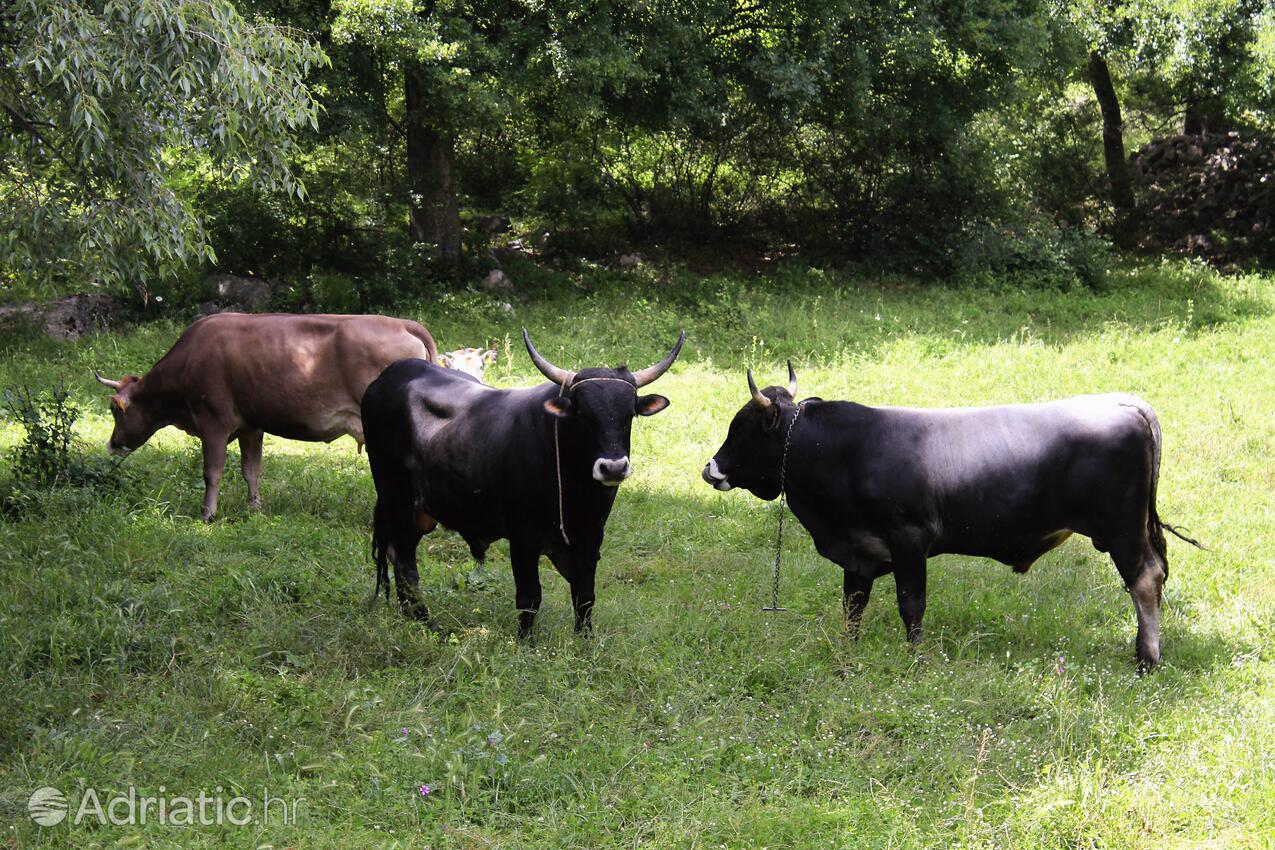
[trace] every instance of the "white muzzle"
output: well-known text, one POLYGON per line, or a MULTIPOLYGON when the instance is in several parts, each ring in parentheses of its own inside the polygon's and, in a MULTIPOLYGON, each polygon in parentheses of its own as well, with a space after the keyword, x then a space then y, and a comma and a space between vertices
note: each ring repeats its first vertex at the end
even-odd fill
POLYGON ((607 486, 617 486, 631 474, 631 465, 627 455, 616 459, 598 458, 593 465, 592 474, 595 480, 607 486))
POLYGON ((733 489, 733 485, 729 483, 726 476, 719 471, 715 457, 709 461, 703 472, 703 479, 719 491, 728 491, 733 489))

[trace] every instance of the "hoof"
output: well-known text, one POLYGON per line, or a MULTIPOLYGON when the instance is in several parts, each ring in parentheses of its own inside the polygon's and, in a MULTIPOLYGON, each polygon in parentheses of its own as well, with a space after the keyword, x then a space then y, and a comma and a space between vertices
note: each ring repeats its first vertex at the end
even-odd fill
POLYGON ((434 622, 428 610, 427 606, 419 602, 402 602, 401 605, 404 616, 411 619, 431 626, 434 622))

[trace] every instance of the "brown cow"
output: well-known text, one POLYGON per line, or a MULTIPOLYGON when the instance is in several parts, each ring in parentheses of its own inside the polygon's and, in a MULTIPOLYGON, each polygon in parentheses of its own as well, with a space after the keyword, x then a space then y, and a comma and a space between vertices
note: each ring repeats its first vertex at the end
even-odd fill
POLYGON ((154 432, 170 424, 202 440, 206 491, 202 514, 206 522, 215 514, 228 442, 238 439, 250 506, 258 508, 263 433, 299 440, 329 442, 349 433, 362 447, 361 399, 367 387, 388 364, 403 358, 420 358, 436 364, 438 356, 434 339, 424 327, 413 321, 374 315, 312 315, 221 313, 196 320, 169 351, 143 378, 129 375, 116 382, 97 375, 98 380, 115 391, 110 400, 115 425, 107 447, 113 454, 127 454, 142 445, 154 432))

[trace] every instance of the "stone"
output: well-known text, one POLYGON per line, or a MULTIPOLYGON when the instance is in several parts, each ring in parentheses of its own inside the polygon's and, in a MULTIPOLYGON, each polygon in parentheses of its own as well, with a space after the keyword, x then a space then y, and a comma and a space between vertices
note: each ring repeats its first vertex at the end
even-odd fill
POLYGON ((513 284, 506 273, 499 269, 492 269, 484 279, 480 285, 484 291, 490 293, 506 292, 514 290, 513 284))
POLYGON ((485 215, 481 216, 474 216, 470 221, 470 225, 472 229, 480 233, 495 234, 507 232, 510 228, 510 221, 507 217, 499 215, 485 215))
POLYGON ((254 277, 246 277, 227 274, 214 274, 205 279, 203 287, 210 296, 210 302, 218 307, 214 312, 233 310, 248 312, 260 312, 268 309, 273 298, 273 288, 268 281, 254 277))
POLYGON ((39 327, 46 335, 59 340, 75 340, 91 332, 106 328, 117 318, 121 308, 108 294, 78 294, 45 302, 28 302, 0 307, 0 327, 11 327, 22 325, 39 327))

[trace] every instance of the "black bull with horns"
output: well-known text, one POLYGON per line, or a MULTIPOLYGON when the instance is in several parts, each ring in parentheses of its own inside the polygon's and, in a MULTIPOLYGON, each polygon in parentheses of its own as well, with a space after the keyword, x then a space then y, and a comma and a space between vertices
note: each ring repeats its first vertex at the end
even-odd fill
POLYGON ((1074 532, 1090 537, 1097 550, 1109 553, 1132 598, 1138 622, 1137 658, 1144 667, 1158 663, 1161 591, 1168 572, 1165 529, 1197 546, 1157 517, 1156 494, 1161 454, 1161 431, 1154 411, 1139 397, 1123 394, 1094 395, 1038 404, 946 409, 875 408, 849 402, 805 399, 797 423, 796 379, 789 364, 789 386, 758 390, 749 372, 751 398, 734 417, 724 443, 702 472, 705 481, 721 491, 741 487, 768 501, 785 491, 792 512, 811 534, 819 553, 844 569, 844 610, 850 627, 856 630, 875 578, 894 572, 898 608, 910 640, 919 640, 925 607, 926 563, 930 556, 947 553, 994 558, 1022 572, 1074 532))
POLYGON ((530 389, 497 390, 467 375, 412 358, 393 363, 369 386, 362 400, 362 417, 368 456, 377 493, 372 547, 377 566, 377 589, 388 588, 388 562, 393 562, 397 598, 407 613, 425 620, 430 615, 418 595, 417 544, 439 523, 463 536, 475 558, 481 561, 491 543, 508 538, 521 637, 528 637, 541 602, 539 559, 545 554, 570 585, 577 632, 590 628, 596 568, 605 527, 620 483, 630 474, 630 439, 633 417, 654 415, 668 406, 668 398, 637 392, 660 377, 678 357, 686 334, 660 362, 641 370, 589 368, 574 372, 555 366, 538 353, 524 329, 524 342, 534 364, 550 382, 530 389))

